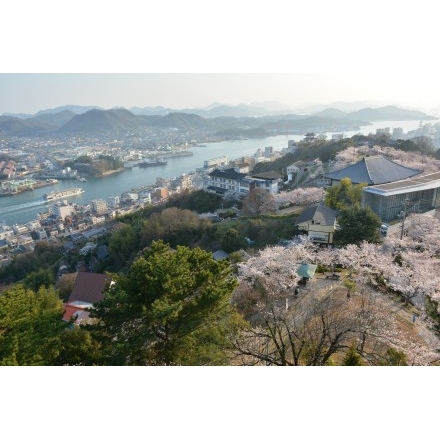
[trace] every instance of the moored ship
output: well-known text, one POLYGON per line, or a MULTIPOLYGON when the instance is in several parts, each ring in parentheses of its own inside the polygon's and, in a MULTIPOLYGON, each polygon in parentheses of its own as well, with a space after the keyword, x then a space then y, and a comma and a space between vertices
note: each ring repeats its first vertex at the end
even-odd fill
POLYGON ((167 161, 166 161, 162 159, 158 159, 160 160, 144 161, 139 163, 139 167, 143 168, 146 167, 163 166, 167 165, 167 161))
POLYGON ((49 201, 66 198, 71 196, 78 195, 84 192, 85 191, 81 188, 76 187, 78 188, 71 188, 56 192, 54 191, 51 192, 43 195, 43 197, 45 201, 49 201))

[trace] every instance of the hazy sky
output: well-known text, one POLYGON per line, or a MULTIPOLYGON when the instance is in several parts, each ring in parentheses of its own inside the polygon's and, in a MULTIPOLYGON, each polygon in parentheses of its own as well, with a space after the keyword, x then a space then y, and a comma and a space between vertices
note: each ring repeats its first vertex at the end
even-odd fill
POLYGON ((40 110, 66 105, 99 106, 105 108, 120 106, 128 108, 134 107, 161 106, 178 109, 204 107, 216 102, 224 104, 236 105, 242 103, 248 104, 253 102, 274 101, 296 108, 310 104, 330 104, 337 101, 375 101, 379 103, 431 110, 440 105, 440 82, 437 74, 348 74, 326 73, 240 73, 236 74, 220 73, 166 73, 134 74, 96 73, 88 74, 76 73, 22 74, 4 73, 0 75, 0 115, 6 112, 17 113, 35 113, 40 110))
POLYGON ((158 106, 177 108, 203 107, 215 102, 231 104, 272 101, 295 107, 311 104, 329 104, 335 101, 374 101, 428 110, 440 105, 440 68, 437 61, 438 22, 430 1, 400 3, 371 0, 367 4, 344 0, 301 2, 273 0, 269 3, 224 0, 221 4, 196 0, 148 2, 133 0, 98 2, 77 0, 74 6, 54 0, 22 1, 2 4, 0 72, 0 112, 30 113, 67 104, 100 106, 104 108, 158 106), (151 73, 133 75, 118 72, 151 73), (246 72, 272 72, 267 74, 246 72))
POLYGON ((199 0, 148 2, 133 0, 98 2, 77 0, 74 6, 54 0, 22 1, 2 4, 0 72, 0 113, 29 113, 64 105, 95 105, 105 108, 159 106, 182 108, 204 107, 215 102, 234 105, 241 103, 276 101, 294 108, 310 104, 329 104, 336 101, 371 101, 429 110, 440 105, 440 72, 437 60, 438 22, 430 1, 400 3, 371 0, 367 4, 344 0, 301 2, 273 0, 269 3, 225 0, 221 4, 199 0))

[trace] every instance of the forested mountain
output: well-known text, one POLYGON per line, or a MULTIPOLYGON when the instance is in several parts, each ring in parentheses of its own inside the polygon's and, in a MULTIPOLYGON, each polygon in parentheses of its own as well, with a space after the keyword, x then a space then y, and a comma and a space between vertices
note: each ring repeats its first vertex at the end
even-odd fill
POLYGON ((101 110, 94 109, 82 114, 76 115, 59 129, 59 133, 73 133, 95 131, 108 131, 124 129, 129 130, 137 130, 143 125, 140 119, 132 113, 124 109, 101 110))
POLYGON ((437 119, 422 112, 402 109, 394 106, 375 108, 365 108, 352 112, 345 112, 332 107, 314 114, 302 115, 290 112, 283 114, 281 110, 271 112, 258 107, 244 106, 228 106, 220 105, 209 109, 175 110, 162 107, 146 108, 135 108, 131 111, 123 108, 105 110, 97 108, 73 106, 66 106, 39 112, 35 116, 24 118, 12 115, 0 116, 0 133, 4 135, 29 136, 37 136, 47 134, 55 134, 113 132, 124 130, 137 131, 150 128, 154 129, 203 130, 211 133, 231 136, 262 137, 278 133, 306 132, 311 130, 334 131, 357 130, 361 126, 374 121, 405 120, 430 120, 437 119))

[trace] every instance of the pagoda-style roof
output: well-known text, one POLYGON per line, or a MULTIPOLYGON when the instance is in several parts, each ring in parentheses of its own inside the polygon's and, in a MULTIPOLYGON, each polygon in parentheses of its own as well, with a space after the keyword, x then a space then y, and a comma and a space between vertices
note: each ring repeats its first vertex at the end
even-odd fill
POLYGON ((302 278, 312 279, 314 277, 317 267, 317 265, 313 264, 300 264, 297 269, 297 275, 301 277, 302 278))
POLYGON ((378 185, 403 180, 422 173, 423 170, 409 168, 398 164, 381 156, 374 156, 372 157, 366 157, 354 164, 342 169, 329 173, 325 174, 325 178, 338 181, 348 177, 353 184, 367 183, 369 185, 378 185))

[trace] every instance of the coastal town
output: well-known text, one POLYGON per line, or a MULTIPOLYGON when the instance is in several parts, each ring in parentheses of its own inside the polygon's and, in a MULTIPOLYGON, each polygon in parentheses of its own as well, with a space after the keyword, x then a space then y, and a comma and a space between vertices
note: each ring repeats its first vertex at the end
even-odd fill
MULTIPOLYGON (((194 148, 200 148, 220 139, 206 132, 198 131, 183 134, 172 129, 158 132, 135 135, 129 131, 115 140, 113 134, 64 137, 25 138, 11 136, 0 140, 0 197, 14 197, 25 191, 33 191, 42 187, 48 187, 43 197, 46 203, 33 219, 23 224, 8 224, 0 217, 0 264, 7 264, 18 254, 33 249, 37 241, 68 241, 91 238, 100 234, 105 234, 118 218, 149 206, 163 203, 173 195, 183 191, 203 189, 221 194, 227 192, 245 193, 252 187, 263 187, 273 194, 277 194, 284 180, 293 175, 297 180, 303 170, 293 164, 283 175, 271 173, 264 175, 250 176, 255 165, 262 162, 272 161, 296 150, 296 141, 289 141, 281 151, 276 151, 270 146, 256 151, 253 155, 231 160, 226 156, 215 157, 206 160, 193 171, 168 179, 158 177, 153 184, 132 188, 122 188, 120 193, 107 198, 98 197, 85 204, 75 203, 74 196, 84 192, 80 185, 92 176, 103 178, 115 173, 121 173, 135 167, 153 167, 166 168, 168 159, 192 156, 194 148), (60 181, 69 182, 69 187, 58 190, 51 188, 60 181), (222 174, 223 169, 232 169, 236 176, 222 174), (234 179, 240 182, 233 186, 234 179)), ((431 124, 420 125, 416 131, 405 134, 402 129, 378 129, 375 136, 385 136, 391 139, 435 133, 436 126, 431 124)), ((308 164, 310 172, 313 168, 316 175, 324 175, 322 165, 319 161, 308 164)), ((304 142, 313 141, 315 135, 311 132, 304 136, 304 142)), ((342 134, 332 134, 332 140, 337 141, 344 138, 342 134)))
MULTIPOLYGON (((87 147, 81 144, 70 150, 61 148, 56 142, 46 143, 37 150, 35 142, 23 142, 20 150, 14 148, 13 155, 17 160, 0 161, 1 185, 0 195, 6 197, 16 197, 24 191, 33 191, 38 188, 49 187, 43 197, 46 203, 34 219, 23 224, 8 224, 0 218, 0 264, 6 264, 18 254, 32 249, 38 241, 77 241, 81 239, 89 239, 106 233, 108 228, 112 227, 117 218, 132 213, 149 206, 163 203, 174 194, 187 190, 209 189, 217 187, 217 193, 223 187, 211 173, 216 169, 232 168, 242 176, 247 176, 257 163, 271 161, 294 149, 296 142, 291 142, 281 151, 276 151, 271 147, 257 150, 253 156, 230 160, 225 155, 207 160, 195 170, 170 179, 159 178, 151 185, 128 189, 113 197, 92 199, 88 204, 75 203, 74 196, 85 191, 77 185, 81 182, 86 182, 92 166, 99 162, 100 167, 100 177, 104 179, 110 174, 124 172, 133 167, 165 167, 167 163, 166 158, 192 156, 192 148, 207 146, 193 140, 177 146, 161 145, 146 149, 135 148, 131 143, 127 146, 122 142, 113 141, 106 145, 87 147), (113 157, 119 166, 114 169, 102 168, 102 157, 113 157), (50 188, 60 181, 71 182, 71 187, 58 191, 50 188), (65 166, 70 163, 77 167, 65 166), (87 159, 88 163, 80 162, 87 159)), ((271 186, 274 193, 278 192, 278 183, 282 181, 282 175, 272 176, 248 177, 248 185, 252 182, 257 186, 271 186)), ((11 155, 12 149, 3 145, 0 154, 11 155)), ((250 188, 240 189, 244 192, 250 188)), ((90 246, 85 247, 90 252, 90 246)))

